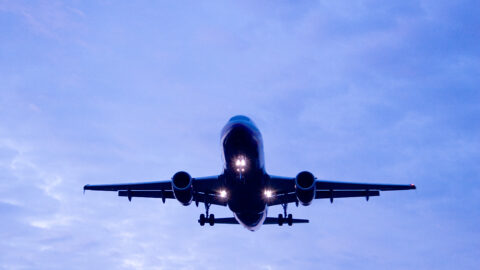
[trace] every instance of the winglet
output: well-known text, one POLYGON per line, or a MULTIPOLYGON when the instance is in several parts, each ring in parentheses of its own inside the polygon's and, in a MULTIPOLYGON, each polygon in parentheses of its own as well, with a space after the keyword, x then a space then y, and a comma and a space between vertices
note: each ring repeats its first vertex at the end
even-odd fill
POLYGON ((416 188, 415 184, 410 184, 411 188, 412 189, 416 189, 416 188))
POLYGON ((90 184, 88 184, 84 186, 83 189, 83 194, 85 194, 85 191, 89 185, 90 184))

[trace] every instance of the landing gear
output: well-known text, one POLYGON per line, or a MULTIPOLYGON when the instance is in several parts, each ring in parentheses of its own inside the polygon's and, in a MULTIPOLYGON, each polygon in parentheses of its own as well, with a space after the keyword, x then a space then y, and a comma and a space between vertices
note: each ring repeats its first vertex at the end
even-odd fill
POLYGON ((285 223, 286 223, 290 226, 292 226, 293 222, 293 218, 292 214, 288 214, 287 216, 287 203, 286 203, 282 204, 282 205, 284 212, 283 216, 282 214, 280 214, 278 216, 278 225, 281 226, 285 223))
POLYGON ((205 224, 206 219, 205 214, 201 214, 199 219, 198 221, 200 225, 200 226, 204 226, 205 224))
POLYGON ((288 214, 285 218, 282 214, 279 214, 278 217, 278 225, 281 226, 285 223, 289 225, 287 226, 292 226, 293 222, 293 218, 292 214, 288 214))
POLYGON ((209 214, 209 207, 212 205, 209 203, 205 203, 205 206, 206 214, 201 214, 198 221, 200 225, 200 226, 204 226, 207 221, 209 225, 212 226, 215 224, 215 219, 214 214, 209 214))
POLYGON ((209 208, 211 205, 211 204, 206 202, 204 203, 205 207, 206 217, 209 217, 209 208))
POLYGON ((215 225, 214 224, 215 219, 214 214, 210 214, 208 220, 209 218, 209 225, 211 226, 215 225))
POLYGON ((287 224, 290 226, 292 226, 293 222, 293 218, 292 214, 288 214, 287 220, 287 224))
POLYGON ((215 224, 215 218, 214 214, 210 214, 210 215, 206 217, 204 214, 201 214, 199 219, 198 221, 200 225, 200 226, 204 226, 207 221, 209 225, 212 226, 215 224))

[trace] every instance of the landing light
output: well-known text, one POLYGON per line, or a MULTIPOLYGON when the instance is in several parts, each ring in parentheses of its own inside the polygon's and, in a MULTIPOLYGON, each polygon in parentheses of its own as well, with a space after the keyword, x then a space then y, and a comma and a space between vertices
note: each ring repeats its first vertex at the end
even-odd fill
POLYGON ((272 190, 268 190, 268 189, 264 191, 264 194, 266 198, 270 198, 274 195, 273 194, 272 190))
POLYGON ((245 170, 247 165, 247 161, 245 157, 243 156, 238 156, 238 157, 234 159, 234 165, 236 169, 237 172, 245 172, 245 170))
POLYGON ((227 196, 227 191, 225 190, 221 190, 219 194, 221 198, 226 198, 227 196))
POLYGON ((235 162, 235 166, 238 167, 245 167, 246 165, 246 158, 242 156, 241 156, 237 158, 236 158, 235 162))

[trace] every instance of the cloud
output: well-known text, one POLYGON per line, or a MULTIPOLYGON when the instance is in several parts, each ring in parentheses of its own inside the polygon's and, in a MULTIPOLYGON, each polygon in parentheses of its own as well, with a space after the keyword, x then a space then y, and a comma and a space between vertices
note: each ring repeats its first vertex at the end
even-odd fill
MULTIPOLYGON (((478 35, 474 3, 440 3, 429 1, 386 3, 374 1, 340 2, 310 1, 299 3, 280 1, 229 3, 139 3, 101 2, 93 4, 53 2, 4 2, 0 10, 5 16, 0 42, 0 119, 0 206, 1 222, 0 269, 78 269, 93 268, 124 269, 217 268, 314 269, 320 267, 334 269, 408 268, 473 269, 478 263, 479 216, 472 209, 478 208, 479 176, 478 117, 478 35), (134 199, 131 203, 113 193, 82 193, 83 184, 143 181, 169 179, 176 171, 187 170, 193 175, 212 175, 222 171, 218 138, 220 130, 231 114, 250 114, 264 135, 267 170, 273 174, 294 175, 301 170, 311 170, 319 178, 368 182, 417 183, 417 192, 384 193, 366 203, 363 199, 319 201, 309 207, 289 208, 295 216, 311 218, 311 224, 291 227, 265 226, 254 234, 238 226, 199 227, 196 221, 203 208, 183 207, 173 200, 163 205, 158 200, 134 199)), ((232 216, 228 209, 211 207, 216 216, 232 216)), ((268 212, 273 216, 281 209, 273 207, 268 212)))
POLYGON ((34 3, 23 1, 2 1, 1 11, 8 14, 13 14, 20 17, 29 30, 42 37, 57 40, 61 40, 71 31, 79 25, 77 21, 85 17, 85 14, 79 9, 66 5, 60 1, 41 1, 34 3))

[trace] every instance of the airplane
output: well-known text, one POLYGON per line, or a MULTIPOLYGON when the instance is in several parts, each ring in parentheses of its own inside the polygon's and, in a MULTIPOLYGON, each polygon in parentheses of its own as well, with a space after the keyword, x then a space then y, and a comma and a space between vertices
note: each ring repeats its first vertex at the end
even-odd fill
POLYGON ((211 227, 215 224, 240 224, 250 231, 258 230, 262 225, 274 224, 282 226, 284 224, 308 223, 310 220, 293 218, 292 214, 287 214, 287 206, 291 203, 306 206, 310 205, 314 199, 329 199, 332 204, 335 198, 358 197, 365 197, 367 201, 371 197, 380 195, 380 191, 404 190, 416 189, 416 185, 376 184, 341 182, 317 179, 310 171, 303 171, 292 177, 273 176, 267 173, 265 167, 262 136, 258 128, 250 118, 242 115, 238 115, 231 118, 224 127, 221 133, 223 172, 219 175, 192 178, 186 171, 180 171, 174 174, 171 180, 139 183, 96 185, 85 185, 83 190, 112 191, 118 191, 118 196, 127 197, 130 202, 134 197, 161 198, 163 203, 168 199, 175 199, 183 205, 187 206, 194 202, 197 207, 202 202, 205 207, 205 214, 200 215, 198 222, 203 227, 207 222, 211 227), (211 205, 227 206, 233 213, 233 217, 215 218, 214 214, 208 213, 211 205), (268 206, 281 205, 284 212, 276 217, 267 217, 268 206))

